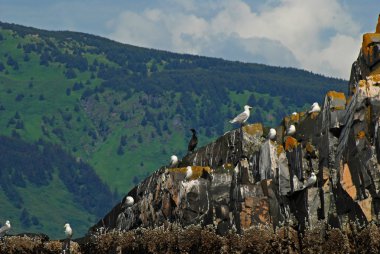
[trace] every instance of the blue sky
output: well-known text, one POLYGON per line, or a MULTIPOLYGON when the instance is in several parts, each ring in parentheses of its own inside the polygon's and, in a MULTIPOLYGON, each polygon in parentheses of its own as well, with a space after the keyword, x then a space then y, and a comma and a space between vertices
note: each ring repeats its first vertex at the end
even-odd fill
POLYGON ((352 63, 358 55, 363 33, 374 31, 380 11, 380 5, 374 0, 250 0, 164 0, 158 1, 138 0, 62 0, 0 0, 0 21, 8 22, 52 30, 71 30, 99 35, 125 43, 176 52, 218 57, 226 59, 260 63, 277 66, 290 66, 304 69, 330 76, 348 79, 352 63))

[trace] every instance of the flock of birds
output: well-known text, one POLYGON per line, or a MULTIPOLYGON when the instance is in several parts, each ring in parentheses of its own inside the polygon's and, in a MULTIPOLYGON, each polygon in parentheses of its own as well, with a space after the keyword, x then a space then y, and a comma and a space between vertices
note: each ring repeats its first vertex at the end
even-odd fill
MULTIPOLYGON (((300 190, 311 186, 315 183, 317 179, 315 174, 316 173, 312 172, 310 178, 304 183, 298 180, 295 174, 293 178, 293 182, 294 190, 300 190)), ((242 125, 247 121, 250 116, 250 111, 253 107, 246 105, 244 107, 244 111, 238 115, 233 119, 228 122, 233 123, 238 123, 242 125)), ((197 133, 195 129, 190 129, 192 136, 188 144, 188 152, 193 152, 195 149, 198 143, 197 133)), ((10 220, 7 220, 4 225, 0 229, 0 238, 4 237, 11 228, 10 220)), ((72 239, 73 231, 69 223, 64 224, 64 232, 67 239, 72 239)), ((171 161, 169 167, 173 168, 179 165, 179 158, 175 155, 171 155, 171 161)), ((311 108, 308 112, 309 114, 321 111, 320 105, 316 102, 312 104, 311 108)), ((293 124, 289 126, 286 132, 287 136, 291 136, 295 134, 296 130, 295 126, 293 124)), ((275 140, 276 136, 276 131, 274 128, 270 128, 268 135, 268 139, 275 140)), ((131 207, 134 203, 133 197, 127 196, 124 203, 127 207, 131 207)), ((185 178, 188 180, 192 177, 192 169, 189 165, 186 170, 186 174, 185 178)), ((294 115, 298 114, 295 111, 293 114, 294 115)))
MULTIPOLYGON (((295 174, 293 180, 293 187, 294 191, 298 191, 311 186, 316 182, 317 178, 313 171, 310 176, 305 183, 301 182, 295 174)), ((228 122, 232 123, 237 123, 242 125, 247 121, 250 116, 250 111, 252 107, 248 105, 244 105, 244 111, 228 122)), ((197 138, 195 129, 190 129, 192 133, 192 137, 189 142, 188 147, 188 152, 193 152, 196 147, 198 142, 198 138, 197 138)), ((321 107, 319 106, 318 102, 314 102, 308 112, 310 114, 314 113, 318 113, 321 111, 321 107)), ((172 155, 169 167, 173 168, 177 167, 179 163, 179 159, 176 155, 172 155)), ((296 132, 296 128, 294 124, 291 124, 286 131, 286 136, 293 136, 296 132)), ((271 140, 275 140, 277 134, 275 129, 271 128, 268 134, 268 138, 271 140)), ((192 169, 190 165, 186 169, 186 174, 185 179, 189 180, 192 175, 192 169)), ((297 115, 297 112, 293 112, 292 115, 297 115)))

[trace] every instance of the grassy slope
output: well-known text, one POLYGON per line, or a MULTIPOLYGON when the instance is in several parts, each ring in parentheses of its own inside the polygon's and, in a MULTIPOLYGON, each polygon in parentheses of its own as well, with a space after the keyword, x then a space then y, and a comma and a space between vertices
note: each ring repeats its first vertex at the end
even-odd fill
MULTIPOLYGON (((174 108, 181 103, 179 93, 169 101, 169 93, 160 98, 162 105, 159 109, 142 105, 138 97, 147 96, 141 92, 135 93, 127 99, 123 99, 127 92, 107 89, 103 92, 90 97, 85 101, 80 99, 84 89, 93 88, 101 84, 102 80, 96 77, 91 78, 91 71, 87 70, 82 72, 76 70, 77 78, 67 79, 64 74, 67 69, 64 64, 49 61, 49 66, 40 65, 39 55, 34 52, 28 54, 30 61, 24 62, 24 50, 17 46, 29 43, 45 43, 45 37, 28 35, 22 37, 10 30, 2 29, 0 33, 4 39, 0 43, 0 60, 7 68, 0 73, 0 104, 6 108, 0 112, 0 134, 10 136, 14 130, 25 140, 34 141, 40 138, 62 145, 67 151, 89 163, 109 186, 122 194, 126 193, 134 184, 133 178, 137 176, 136 182, 160 166, 167 163, 171 154, 185 155, 187 141, 190 137, 189 128, 194 127, 203 131, 199 134, 200 146, 207 143, 224 132, 215 133, 210 137, 201 126, 189 126, 185 116, 177 115, 174 108), (161 129, 166 121, 170 131, 164 131, 161 137, 149 121, 145 127, 139 126, 147 108, 156 116, 161 112, 165 116, 160 122, 161 129), (14 124, 8 124, 10 119, 14 119, 17 111, 24 124, 24 129, 17 129, 14 124), (124 148, 124 155, 118 155, 117 151, 122 134, 127 136, 127 144, 124 148), (74 83, 82 81, 85 85, 83 89, 76 91, 71 90, 71 95, 66 95, 66 88, 72 88, 74 83), (19 63, 19 69, 15 70, 6 63, 9 55, 19 63), (99 122, 103 118, 109 127, 104 135, 99 132, 99 122), (129 113, 128 121, 122 121, 119 117, 121 110, 129 113), (52 132, 58 128, 63 131, 63 140, 52 132), (96 140, 88 135, 88 130, 94 130, 97 134, 96 140), (43 116, 55 120, 48 123, 43 120, 43 116), (70 120, 64 120, 64 114, 71 114, 70 120), (25 97, 17 102, 16 97, 21 94, 25 97), (140 135, 143 142, 137 141, 140 135), (45 98, 40 100, 41 95, 45 98), (179 123, 174 120, 179 119, 179 123)), ((42 189, 33 185, 19 190, 25 197, 25 201, 32 214, 39 218, 54 221, 54 225, 42 222, 44 231, 54 236, 60 236, 62 218, 75 215, 73 221, 80 232, 84 232, 85 227, 95 219, 84 212, 73 202, 71 206, 69 200, 73 200, 58 179, 54 178, 50 185, 42 189), (43 205, 36 202, 42 197, 44 201, 43 205), (62 200, 67 202, 64 208, 62 200)), ((253 90, 240 92, 230 91, 231 104, 222 106, 223 113, 234 115, 242 109, 233 107, 234 103, 242 106, 247 103, 250 94, 254 93, 257 100, 261 98, 266 102, 271 98, 274 106, 267 109, 258 105, 254 105, 262 110, 266 110, 265 123, 272 126, 280 121, 271 115, 281 109, 289 113, 301 109, 293 104, 285 105, 281 101, 281 97, 255 92, 253 90)), ((82 54, 90 64, 95 61, 117 67, 118 65, 101 53, 86 52, 82 54)), ((60 39, 50 38, 61 50, 70 52, 76 48, 86 48, 85 42, 67 41, 60 46, 60 39)), ((4 203, 5 215, 14 220, 16 225, 20 211, 9 204, 0 191, 0 199, 4 203)), ((200 96, 193 94, 195 100, 194 111, 199 112, 201 108, 201 101, 212 95, 200 96)), ((158 65, 158 70, 164 70, 165 60, 158 65)), ((226 122, 223 131, 234 128, 226 122)), ((301 108, 309 107, 306 102, 301 108)), ((146 66, 151 67, 153 59, 146 66)))

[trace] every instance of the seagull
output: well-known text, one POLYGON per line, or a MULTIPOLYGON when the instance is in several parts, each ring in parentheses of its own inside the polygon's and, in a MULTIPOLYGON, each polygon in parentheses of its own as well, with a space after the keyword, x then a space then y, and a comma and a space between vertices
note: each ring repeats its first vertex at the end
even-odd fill
POLYGON ((287 135, 292 136, 296 131, 296 129, 294 125, 292 125, 294 124, 290 125, 287 131, 287 135))
POLYGON ((314 102, 311 107, 311 111, 310 109, 309 113, 320 112, 321 110, 321 109, 318 103, 316 102, 314 102))
POLYGON ((268 137, 270 140, 274 140, 276 137, 276 130, 273 128, 272 127, 269 131, 268 137))
POLYGON ((193 173, 192 171, 192 167, 191 166, 187 166, 186 177, 185 177, 188 181, 190 179, 193 173))
POLYGON ((133 206, 134 202, 134 198, 130 196, 127 196, 125 200, 125 204, 128 208, 129 207, 133 206))
POLYGON ((9 220, 8 219, 5 223, 5 225, 0 228, 0 237, 2 237, 11 229, 11 225, 9 220))
POLYGON ((242 123, 246 122, 250 115, 250 109, 251 109, 253 108, 247 105, 245 105, 244 108, 244 112, 240 113, 240 114, 230 121, 228 122, 233 123, 237 123, 244 124, 242 123))
POLYGON ((172 155, 171 157, 171 161, 169 167, 173 168, 177 167, 179 160, 178 162, 178 157, 176 155, 172 155))
POLYGON ((305 188, 313 186, 317 180, 317 178, 314 172, 312 172, 311 175, 307 180, 305 188))
POLYGON ((64 226, 65 230, 66 231, 64 231, 67 238, 70 239, 72 237, 73 233, 72 228, 71 228, 69 223, 66 223, 64 226))
POLYGON ((196 147, 198 143, 198 139, 197 138, 195 129, 190 129, 192 133, 192 137, 190 141, 189 140, 188 148, 188 152, 193 152, 196 147))

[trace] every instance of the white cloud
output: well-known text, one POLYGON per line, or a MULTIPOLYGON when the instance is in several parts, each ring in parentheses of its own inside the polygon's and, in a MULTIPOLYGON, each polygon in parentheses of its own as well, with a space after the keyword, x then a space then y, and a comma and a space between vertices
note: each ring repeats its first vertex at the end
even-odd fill
POLYGON ((109 22, 109 26, 112 31, 111 37, 122 42, 148 47, 163 49, 171 51, 221 57, 228 59, 264 63, 274 65, 299 67, 331 76, 349 78, 349 69, 357 54, 360 46, 359 27, 353 20, 350 15, 337 0, 321 0, 317 1, 303 0, 286 0, 270 1, 266 4, 256 5, 252 3, 248 4, 242 0, 230 1, 226 0, 214 1, 191 1, 169 0, 170 8, 157 7, 139 12, 124 11, 120 15, 109 22))

